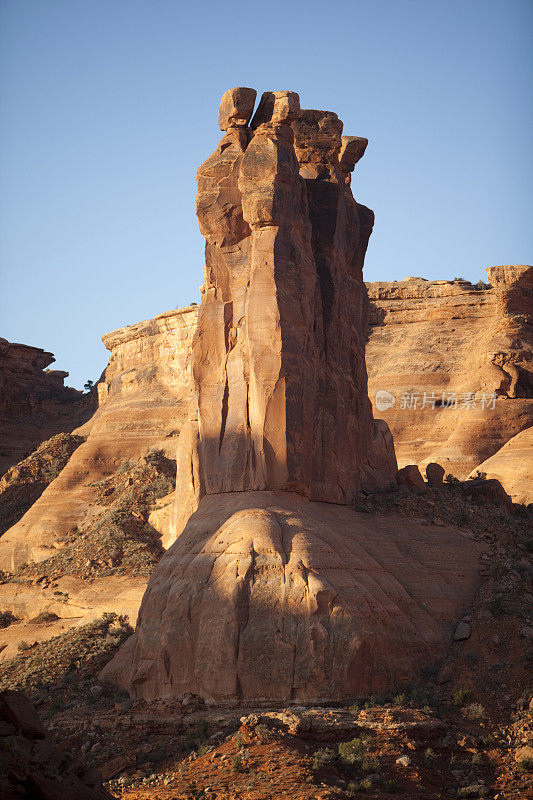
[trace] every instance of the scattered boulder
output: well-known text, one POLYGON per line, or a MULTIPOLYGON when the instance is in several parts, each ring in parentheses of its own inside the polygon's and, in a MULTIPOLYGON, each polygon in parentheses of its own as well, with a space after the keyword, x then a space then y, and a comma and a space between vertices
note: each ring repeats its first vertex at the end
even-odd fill
POLYGON ((457 627, 454 634, 454 641, 464 641, 469 639, 471 635, 471 624, 461 621, 457 627))
POLYGON ((425 470, 427 479, 430 485, 435 488, 438 488, 442 486, 445 473, 444 468, 440 465, 436 463, 432 462, 427 465, 425 470))
POLYGON ((357 721, 356 715, 344 710, 336 710, 321 708, 296 708, 279 712, 267 712, 259 714, 252 714, 241 718, 242 725, 251 730, 258 724, 264 724, 271 728, 283 731, 291 735, 321 741, 332 741, 349 736, 353 737, 361 728, 357 721))
POLYGON ((426 485, 417 465, 408 465, 397 471, 396 480, 399 485, 403 485, 412 490, 417 490, 425 488, 426 485))
POLYGON ((0 796, 3 798, 25 800, 111 800, 111 795, 103 788, 101 776, 95 769, 86 769, 80 761, 72 762, 62 750, 52 744, 48 739, 46 731, 33 705, 25 695, 19 692, 7 690, 0 693, 0 750, 3 762, 0 771, 0 796))
POLYGON ((10 690, 0 691, 0 717, 3 721, 12 724, 25 738, 43 738, 47 735, 39 717, 33 706, 26 696, 20 692, 10 690))
POLYGON ((499 481, 495 479, 487 479, 482 478, 470 480, 463 484, 464 490, 471 499, 475 502, 483 501, 498 506, 510 507, 512 503, 510 496, 505 491, 503 487, 499 481))
POLYGON ((442 736, 446 731, 446 724, 439 719, 416 709, 392 707, 374 708, 361 710, 357 718, 358 725, 363 729, 379 733, 396 734, 405 734, 414 739, 425 739, 442 736))

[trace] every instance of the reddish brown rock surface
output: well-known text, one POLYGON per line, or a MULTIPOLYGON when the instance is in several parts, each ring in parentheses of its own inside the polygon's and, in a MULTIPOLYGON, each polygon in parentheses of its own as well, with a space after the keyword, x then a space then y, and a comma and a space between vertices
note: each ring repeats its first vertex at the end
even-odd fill
POLYGON ((389 429, 373 420, 368 399, 363 341, 368 310, 361 270, 374 215, 352 199, 349 173, 366 148, 365 139, 341 140, 342 122, 331 112, 299 110, 298 96, 290 92, 264 93, 250 129, 243 124, 251 112, 246 103, 239 109, 244 90, 232 90, 221 103, 221 127, 227 131, 217 150, 198 171, 198 218, 207 242, 203 296, 193 348, 193 374, 198 403, 199 438, 190 449, 203 496, 198 509, 155 570, 142 603, 135 635, 103 671, 103 677, 142 697, 178 696, 187 691, 215 701, 314 702, 339 700, 372 690, 389 689, 414 678, 423 666, 438 662, 478 579, 478 552, 460 533, 359 514, 339 504, 354 501, 360 489, 384 486, 397 474, 389 429))
POLYGON ((64 386, 64 379, 69 376, 67 372, 45 369, 55 361, 53 354, 39 348, 9 342, 0 337, 0 475, 26 457, 44 441, 56 433, 70 432, 90 418, 95 409, 94 397, 64 386))
POLYGON ((351 698, 368 692, 388 690, 415 677, 422 667, 439 663, 457 622, 478 582, 477 549, 455 528, 426 526, 419 521, 357 513, 348 507, 310 502, 296 494, 263 492, 206 496, 175 544, 158 565, 143 599, 136 632, 102 674, 104 678, 127 688, 133 695, 145 697, 178 696, 187 691, 218 701, 320 702, 351 698))
POLYGON ((270 488, 296 490, 312 498, 349 503, 359 489, 386 484, 395 474, 394 451, 386 426, 374 421, 367 395, 364 343, 368 304, 362 278, 362 265, 373 221, 372 212, 354 202, 349 186, 349 173, 363 149, 346 141, 340 163, 342 123, 331 111, 300 111, 298 96, 292 92, 265 92, 250 129, 243 124, 251 112, 249 90, 238 89, 224 95, 221 112, 225 134, 218 147, 198 171, 197 211, 201 230, 206 238, 206 264, 197 332, 193 343, 193 375, 198 398, 200 491, 208 493, 270 488))
MULTIPOLYGON (((387 392, 394 397, 394 405, 378 403, 379 412, 391 427, 399 466, 415 462, 422 468, 434 460, 459 478, 465 478, 498 452, 508 441, 533 424, 533 326, 531 316, 533 305, 533 268, 526 266, 501 266, 487 269, 492 288, 478 290, 466 281, 428 281, 412 278, 397 282, 367 283, 371 304, 371 319, 366 353, 370 397, 374 403, 379 390, 387 392), (475 403, 468 401, 475 394, 475 403)), ((523 485, 533 477, 533 455, 524 450, 525 462, 520 465, 518 483, 507 465, 501 475, 506 491, 518 501, 525 496, 523 485)))

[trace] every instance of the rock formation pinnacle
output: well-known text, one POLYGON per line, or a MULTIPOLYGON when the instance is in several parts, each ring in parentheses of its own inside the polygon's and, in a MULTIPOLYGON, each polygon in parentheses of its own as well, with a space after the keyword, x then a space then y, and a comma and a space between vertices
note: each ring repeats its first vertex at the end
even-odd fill
POLYGON ((333 112, 299 109, 299 96, 289 91, 264 93, 250 125, 252 89, 236 88, 224 94, 219 120, 225 135, 198 172, 197 214, 207 244, 202 299, 192 347, 192 373, 199 417, 179 433, 177 499, 196 493, 198 508, 153 572, 139 612, 136 631, 101 675, 144 699, 192 693, 218 701, 326 702, 349 698, 367 691, 384 691, 406 682, 442 656, 457 619, 477 583, 478 554, 461 533, 450 528, 433 531, 419 523, 380 519, 348 508, 362 488, 385 486, 396 474, 396 462, 389 427, 373 418, 368 395, 364 349, 369 304, 361 273, 374 214, 352 198, 349 175, 367 145, 366 139, 342 137, 342 123, 333 112), (449 569, 454 556, 462 569, 449 569))
POLYGON ((388 483, 395 471, 394 449, 386 426, 373 420, 367 393, 364 341, 369 305, 362 277, 362 265, 373 223, 373 213, 353 200, 348 176, 365 151, 367 139, 342 136, 342 123, 334 112, 300 110, 298 94, 289 91, 265 92, 249 127, 255 90, 235 88, 223 94, 218 121, 225 134, 218 147, 198 171, 197 215, 206 243, 206 262, 198 327, 193 346, 193 372, 198 399, 201 493, 273 489, 293 490, 315 499, 349 504, 358 490, 388 483))

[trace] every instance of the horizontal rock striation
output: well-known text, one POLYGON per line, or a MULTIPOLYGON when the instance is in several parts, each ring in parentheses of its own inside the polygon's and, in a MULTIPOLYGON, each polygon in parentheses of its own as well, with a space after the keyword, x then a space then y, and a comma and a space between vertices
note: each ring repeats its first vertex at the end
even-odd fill
MULTIPOLYGON (((367 283, 371 306, 370 326, 366 352, 370 397, 374 403, 379 390, 394 395, 394 405, 380 406, 380 411, 392 430, 399 465, 439 463, 448 471, 463 479, 482 462, 494 455, 507 441, 533 424, 533 328, 531 316, 533 305, 533 268, 526 266, 504 266, 487 269, 491 285, 479 289, 464 281, 426 281, 418 277, 396 282, 367 283)), ((512 475, 507 473, 505 488, 513 496, 512 475)), ((533 466, 529 458, 528 474, 533 474, 533 466)))
MULTIPOLYGON (((110 362, 98 386, 99 408, 89 422, 75 431, 87 439, 75 451, 64 468, 17 524, 10 528, 0 540, 0 568, 11 570, 26 562, 44 560, 54 553, 54 542, 92 524, 96 525, 100 516, 107 509, 97 503, 97 483, 139 459, 149 448, 160 449, 174 460, 180 431, 194 410, 190 357, 192 336, 196 325, 197 309, 193 307, 164 313, 154 319, 112 332, 102 338, 111 353, 110 362)), ((173 496, 168 499, 166 515, 162 515, 163 532, 171 537, 173 518, 173 496)))
POLYGON ((432 529, 416 522, 355 513, 349 506, 363 490, 385 486, 396 476, 396 461, 388 427, 373 418, 368 397, 364 345, 369 308, 362 276, 363 263, 374 214, 353 199, 349 175, 368 144, 362 137, 343 137, 341 120, 331 112, 300 109, 294 92, 265 92, 250 123, 255 91, 241 88, 225 93, 218 120, 225 134, 217 149, 199 169, 197 205, 200 228, 206 239, 206 262, 197 329, 193 340, 192 371, 198 406, 198 433, 192 423, 179 441, 178 485, 194 486, 200 498, 198 509, 155 569, 142 602, 136 631, 101 675, 144 699, 193 693, 217 702, 332 702, 405 684, 444 655, 455 622, 478 583, 478 552, 460 532, 447 528, 432 529))

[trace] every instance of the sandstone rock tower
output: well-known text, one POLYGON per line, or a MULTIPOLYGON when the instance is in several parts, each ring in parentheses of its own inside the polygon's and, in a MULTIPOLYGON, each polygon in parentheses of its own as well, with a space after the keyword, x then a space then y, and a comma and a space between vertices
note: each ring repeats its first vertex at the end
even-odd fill
POLYGON ((206 263, 198 325, 193 347, 193 371, 198 399, 201 493, 273 489, 294 490, 312 499, 349 504, 358 490, 385 484, 394 476, 395 460, 392 441, 385 425, 374 421, 368 396, 364 349, 369 304, 361 273, 374 213, 354 201, 350 188, 350 173, 365 151, 367 139, 342 136, 342 123, 332 111, 301 111, 296 92, 265 92, 250 125, 256 93, 254 89, 235 88, 223 95, 218 124, 225 133, 217 148, 198 171, 197 212, 201 230, 206 239, 206 263))
POLYGON ((177 505, 195 492, 199 507, 154 571, 141 605, 136 631, 103 672, 103 677, 146 699, 194 693, 218 702, 329 702, 393 688, 442 656, 455 621, 475 586, 477 561, 471 545, 455 530, 439 528, 436 534, 417 522, 359 514, 350 505, 359 489, 383 486, 395 476, 396 462, 389 427, 372 418, 363 348, 369 307, 361 269, 374 218, 372 212, 354 201, 350 188, 350 173, 363 154, 367 140, 342 136, 342 124, 333 112, 300 110, 295 92, 266 92, 252 118, 255 90, 238 87, 224 94, 218 119, 225 136, 198 172, 197 216, 206 239, 206 265, 197 327, 192 344, 192 370, 199 417, 182 430, 178 447, 177 505), (449 569, 455 556, 461 569, 449 569))

